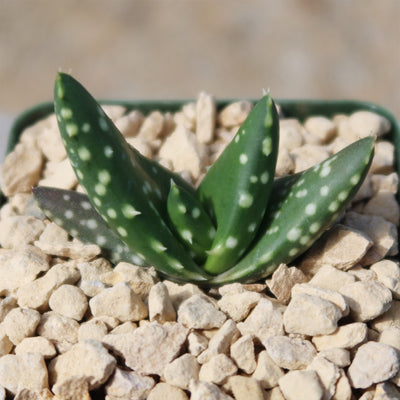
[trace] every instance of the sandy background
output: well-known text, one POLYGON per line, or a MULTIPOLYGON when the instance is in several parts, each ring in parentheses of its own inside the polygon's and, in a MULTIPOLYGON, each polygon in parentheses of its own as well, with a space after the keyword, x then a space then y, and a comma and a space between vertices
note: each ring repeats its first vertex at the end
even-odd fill
POLYGON ((0 0, 0 155, 4 152, 4 142, 10 122, 15 115, 35 103, 51 99, 56 70, 71 71, 96 97, 137 99, 192 98, 205 89, 219 97, 260 97, 262 88, 270 88, 275 98, 341 98, 373 101, 387 107, 400 119, 400 0, 264 0, 71 0, 65 1, 43 0, 0 0))

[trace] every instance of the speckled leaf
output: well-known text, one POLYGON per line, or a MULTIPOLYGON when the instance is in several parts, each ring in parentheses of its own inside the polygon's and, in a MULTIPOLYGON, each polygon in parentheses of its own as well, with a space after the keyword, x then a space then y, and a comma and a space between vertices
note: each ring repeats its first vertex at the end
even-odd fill
POLYGON ((103 219, 92 206, 86 195, 75 191, 70 191, 47 187, 36 187, 33 191, 34 196, 39 206, 49 219, 67 231, 71 236, 80 240, 84 243, 90 244, 90 243, 99 245, 102 249, 102 254, 115 264, 121 261, 133 263, 144 267, 145 263, 142 258, 132 252, 124 242, 111 230, 103 219))
POLYGON ((91 202, 99 214, 104 218, 108 225, 130 248, 158 270, 172 279, 200 282, 208 277, 194 262, 184 247, 173 234, 162 218, 166 215, 166 203, 159 186, 142 166, 143 156, 129 146, 119 131, 84 87, 69 75, 60 73, 57 78, 55 88, 55 110, 63 141, 70 161, 81 184, 85 189, 91 202))
POLYGON ((274 186, 273 193, 265 218, 252 248, 235 267, 213 279, 211 283, 220 284, 238 281, 245 282, 263 278, 273 272, 280 263, 288 263, 297 257, 312 245, 315 241, 338 217, 344 210, 356 193, 363 181, 368 171, 373 155, 374 143, 372 138, 365 138, 356 142, 319 164, 297 175, 277 181, 274 186))
POLYGON ((206 254, 206 250, 210 249, 213 240, 215 236, 215 227, 197 197, 172 182, 168 200, 167 207, 169 216, 177 234, 190 250, 194 252, 195 257, 199 262, 204 261, 206 254))
POLYGON ((266 95, 254 107, 232 141, 207 173, 198 189, 199 196, 206 208, 215 218, 217 229, 214 241, 205 264, 205 270, 211 274, 218 274, 232 267, 252 241, 263 218, 273 183, 278 147, 279 121, 275 106, 270 96, 266 95))

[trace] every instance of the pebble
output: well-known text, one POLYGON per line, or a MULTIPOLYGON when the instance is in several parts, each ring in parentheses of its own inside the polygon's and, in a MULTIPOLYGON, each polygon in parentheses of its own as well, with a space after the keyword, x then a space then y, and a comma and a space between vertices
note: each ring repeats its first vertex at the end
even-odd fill
POLYGON ((355 282, 356 278, 352 275, 326 264, 321 266, 313 277, 309 280, 308 284, 329 290, 337 291, 343 286, 355 282))
POLYGON ((239 322, 245 319, 253 308, 255 307, 262 297, 260 294, 255 292, 245 290, 240 293, 228 293, 224 294, 218 302, 219 309, 225 313, 233 320, 236 322, 239 322))
POLYGON ((197 140, 201 143, 210 143, 214 139, 214 135, 216 120, 216 102, 214 96, 204 92, 201 92, 198 97, 196 104, 196 136, 197 140))
POLYGON ((89 385, 89 390, 96 389, 106 382, 114 371, 116 366, 116 362, 115 358, 111 356, 100 342, 93 340, 85 340, 76 344, 69 350, 53 359, 49 365, 49 375, 52 386, 52 391, 57 395, 57 387, 70 378, 85 378, 89 385))
POLYGON ((376 275, 378 281, 391 290, 393 298, 400 299, 400 268, 398 263, 391 260, 382 260, 370 266, 370 270, 374 271, 376 275))
POLYGON ((178 322, 188 328, 195 329, 205 329, 218 328, 222 326, 226 319, 226 315, 215 307, 214 304, 203 295, 193 295, 183 302, 179 307, 177 311, 178 319, 177 317, 178 322))
POLYGON ((44 172, 44 177, 38 182, 38 186, 42 186, 53 187, 66 190, 72 190, 78 185, 78 180, 72 167, 68 159, 58 162, 54 161, 48 162, 46 170, 44 172))
POLYGON ((238 101, 228 105, 221 110, 218 115, 218 123, 223 127, 227 128, 231 128, 236 126, 240 126, 245 120, 247 116, 253 107, 252 103, 248 101, 238 101))
POLYGON ((359 138, 370 136, 376 137, 381 136, 388 132, 390 128, 390 122, 386 118, 375 113, 370 111, 357 111, 349 116, 349 123, 350 127, 359 138))
POLYGON ((341 310, 331 302, 320 297, 303 293, 299 293, 294 295, 287 308, 283 316, 284 327, 286 332, 291 333, 303 334, 311 336, 328 334, 333 332, 336 330, 338 321, 342 316, 341 310))
POLYGON ((369 200, 365 205, 362 211, 364 214, 380 216, 382 217, 396 226, 399 226, 400 212, 400 208, 395 196, 395 194, 388 191, 380 191, 373 196, 369 200))
POLYGON ((167 287, 164 283, 159 282, 150 289, 148 300, 149 316, 150 321, 156 321, 162 323, 169 321, 176 321, 176 312, 172 304, 167 287))
POLYGON ((289 152, 295 149, 300 147, 304 144, 304 140, 303 133, 304 129, 301 125, 298 120, 294 119, 281 119, 279 122, 279 149, 284 148, 288 150, 289 152))
POLYGON ((315 348, 310 341, 297 338, 293 338, 286 336, 279 335, 273 336, 263 341, 263 344, 266 349, 268 354, 279 367, 290 370, 299 369, 304 369, 309 365, 316 354, 317 353, 315 348))
POLYGON ((323 400, 324 391, 323 387, 316 372, 312 370, 302 370, 300 371, 290 371, 279 380, 279 386, 286 400, 323 400))
POLYGON ((151 390, 146 400, 188 400, 188 397, 185 392, 181 389, 171 385, 167 383, 160 382, 151 390))
POLYGON ((344 286, 340 289, 340 292, 344 297, 350 308, 350 311, 355 321, 360 321, 362 322, 371 320, 383 314, 391 307, 392 301, 392 296, 390 290, 377 281, 359 281, 357 282, 351 283, 344 286))
POLYGON ((52 342, 48 339, 44 337, 38 336, 33 337, 27 337, 17 344, 15 348, 15 355, 21 355, 24 353, 40 353, 46 359, 50 359, 56 356, 57 352, 52 342))
POLYGON ((166 365, 163 371, 163 377, 166 383, 180 388, 185 390, 189 389, 190 382, 192 379, 197 380, 199 379, 199 374, 200 366, 195 356, 188 354, 184 354, 178 358, 177 358, 170 363, 166 365))
POLYGON ((251 335, 242 336, 230 346, 230 356, 239 368, 247 374, 253 373, 256 368, 257 364, 255 358, 255 348, 253 339, 251 335))
POLYGON ((271 358, 266 350, 264 350, 259 353, 257 360, 257 364, 255 369, 251 377, 256 380, 260 385, 263 389, 267 389, 272 388, 278 385, 279 380, 284 374, 283 369, 275 363, 275 361, 271 358))
MULTIPOLYGON (((321 349, 317 349, 319 350, 319 355, 330 361, 336 365, 341 368, 347 367, 350 363, 350 352, 347 350, 343 348, 335 347, 327 347, 329 348, 321 349)), ((313 342, 316 347, 318 348, 318 345, 314 342, 315 338, 313 338, 313 342)))
POLYGON ((138 321, 144 319, 148 316, 148 309, 139 296, 133 292, 128 283, 121 282, 111 288, 104 289, 103 291, 90 299, 89 304, 90 309, 93 316, 108 316, 117 318, 120 322, 131 321, 138 321))
POLYGON ((205 399, 210 400, 233 400, 233 398, 220 389, 218 386, 210 382, 196 381, 192 381, 190 385, 190 389, 191 395, 190 400, 203 400, 205 399))
POLYGON ((208 361, 202 365, 199 371, 199 380, 218 384, 223 384, 229 376, 235 375, 237 371, 237 367, 233 361, 229 357, 224 354, 219 354, 214 356, 208 361))
POLYGON ((326 349, 332 348, 336 348, 351 349, 367 341, 368 335, 368 327, 365 323, 361 322, 355 322, 338 327, 336 331, 328 335, 322 335, 313 337, 312 341, 316 348, 320 351, 326 349))
POLYGON ((399 357, 395 349, 388 345, 370 341, 359 347, 351 364, 347 373, 351 386, 355 388, 367 388, 373 384, 385 381, 395 376, 399 371, 400 366, 399 361, 399 357))
POLYGON ((51 295, 49 299, 49 305, 50 309, 63 316, 75 319, 75 320, 80 321, 83 317, 88 307, 88 301, 85 295, 81 289, 73 285, 67 284, 63 284, 56 289, 51 295))
POLYGON ((255 400, 264 400, 264 393, 257 381, 254 378, 237 375, 229 377, 224 387, 227 391, 231 392, 236 400, 246 400, 250 399, 255 400))
POLYGON ((251 334, 261 342, 272 336, 280 335, 284 335, 283 318, 283 314, 285 307, 266 298, 262 298, 244 322, 237 323, 237 326, 242 335, 251 334))
POLYGON ((318 138, 320 143, 325 143, 330 141, 336 134, 336 125, 329 119, 325 117, 321 116, 315 116, 309 117, 304 121, 304 127, 309 133, 318 138))
POLYGON ((87 339, 91 339, 101 341, 108 332, 108 329, 106 323, 98 319, 94 318, 86 322, 81 323, 78 330, 78 341, 80 342, 87 339))
POLYGON ((153 378, 140 375, 134 371, 129 371, 116 367, 111 377, 107 382, 105 388, 106 396, 112 399, 136 399, 147 398, 151 390, 154 386, 155 382, 153 378))
POLYGON ((380 332, 388 328, 393 327, 400 327, 400 301, 393 301, 389 310, 377 318, 370 322, 370 327, 380 332))

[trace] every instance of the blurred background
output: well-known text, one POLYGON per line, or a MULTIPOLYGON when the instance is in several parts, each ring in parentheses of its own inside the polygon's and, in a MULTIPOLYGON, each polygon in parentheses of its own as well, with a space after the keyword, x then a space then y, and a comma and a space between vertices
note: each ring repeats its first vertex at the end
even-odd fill
POLYGON ((4 141, 13 117, 33 104, 51 99, 55 74, 59 70, 72 73, 98 98, 152 99, 173 98, 194 98, 203 89, 220 98, 260 98, 263 88, 270 88, 275 98, 337 98, 366 100, 376 102, 388 108, 400 119, 400 0, 284 0, 73 0, 65 1, 43 0, 0 0, 0 155, 4 153, 4 141))

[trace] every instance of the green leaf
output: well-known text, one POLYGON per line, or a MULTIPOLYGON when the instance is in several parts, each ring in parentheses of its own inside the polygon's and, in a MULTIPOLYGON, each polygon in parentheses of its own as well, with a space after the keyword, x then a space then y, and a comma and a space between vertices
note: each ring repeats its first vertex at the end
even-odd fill
POLYGON ((215 218, 217 230, 215 238, 204 268, 209 274, 218 274, 232 267, 246 250, 256 234, 265 212, 273 182, 278 149, 279 121, 275 106, 270 96, 266 95, 254 107, 232 141, 209 170, 198 188, 198 194, 208 212, 215 218))
POLYGON ((372 138, 365 138, 356 142, 317 165, 299 174, 277 181, 273 190, 273 195, 259 233, 250 250, 235 267, 211 280, 212 284, 224 284, 237 281, 248 282, 263 278, 270 274, 282 263, 289 263, 310 247, 320 236, 339 216, 343 212, 354 196, 361 185, 367 173, 373 157, 374 147, 374 142, 372 138))

